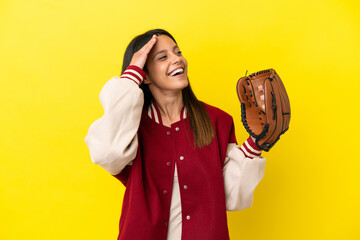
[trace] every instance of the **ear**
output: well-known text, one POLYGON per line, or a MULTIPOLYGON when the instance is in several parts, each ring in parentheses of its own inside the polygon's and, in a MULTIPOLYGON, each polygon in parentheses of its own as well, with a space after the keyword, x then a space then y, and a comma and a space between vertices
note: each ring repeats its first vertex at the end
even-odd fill
POLYGON ((143 80, 143 84, 150 84, 151 82, 149 79, 148 74, 146 74, 146 78, 143 80))

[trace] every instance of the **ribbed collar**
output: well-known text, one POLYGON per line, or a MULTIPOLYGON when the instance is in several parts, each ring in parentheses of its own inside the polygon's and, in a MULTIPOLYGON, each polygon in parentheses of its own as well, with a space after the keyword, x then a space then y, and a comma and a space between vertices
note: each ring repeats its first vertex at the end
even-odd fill
MULTIPOLYGON (((152 101, 148 108, 148 116, 152 119, 157 123, 163 125, 163 124, 160 111, 156 103, 156 101, 152 101)), ((180 113, 180 120, 186 119, 187 117, 187 112, 185 106, 183 106, 180 113)))

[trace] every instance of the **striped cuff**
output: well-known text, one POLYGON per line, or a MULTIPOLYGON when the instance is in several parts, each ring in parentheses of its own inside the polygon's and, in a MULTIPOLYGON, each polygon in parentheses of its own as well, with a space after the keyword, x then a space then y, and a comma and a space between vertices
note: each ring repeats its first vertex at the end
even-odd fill
POLYGON ((241 145, 240 150, 243 152, 245 156, 252 159, 252 158, 256 158, 260 156, 262 152, 256 145, 253 141, 249 135, 249 138, 241 145))
POLYGON ((129 65, 121 76, 121 78, 125 78, 134 81, 139 87, 143 81, 146 77, 146 75, 144 71, 142 69, 135 65, 129 65))

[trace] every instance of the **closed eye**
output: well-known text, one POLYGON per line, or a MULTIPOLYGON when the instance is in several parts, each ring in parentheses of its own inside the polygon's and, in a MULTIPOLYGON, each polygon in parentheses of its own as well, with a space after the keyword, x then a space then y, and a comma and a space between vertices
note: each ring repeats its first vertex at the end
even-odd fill
MULTIPOLYGON (((165 55, 159 58, 157 59, 161 60, 166 59, 167 56, 165 55)), ((180 55, 182 55, 182 53, 183 52, 179 51, 175 54, 180 55)))

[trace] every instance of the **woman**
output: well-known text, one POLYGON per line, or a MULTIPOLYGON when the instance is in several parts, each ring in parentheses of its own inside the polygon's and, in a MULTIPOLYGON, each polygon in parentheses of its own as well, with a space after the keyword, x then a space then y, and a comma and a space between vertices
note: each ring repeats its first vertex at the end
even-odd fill
POLYGON ((104 115, 92 124, 85 139, 90 151, 91 160, 102 167, 122 182, 126 187, 119 227, 119 239, 139 240, 143 239, 194 240, 218 240, 229 239, 226 212, 240 210, 251 206, 253 191, 264 175, 265 160, 251 137, 241 146, 237 146, 232 117, 218 108, 213 107, 197 100, 190 87, 187 75, 187 62, 173 37, 167 32, 161 29, 155 29, 138 36, 132 40, 125 52, 121 77, 114 77, 107 82, 100 93, 100 100, 104 109, 104 115))

